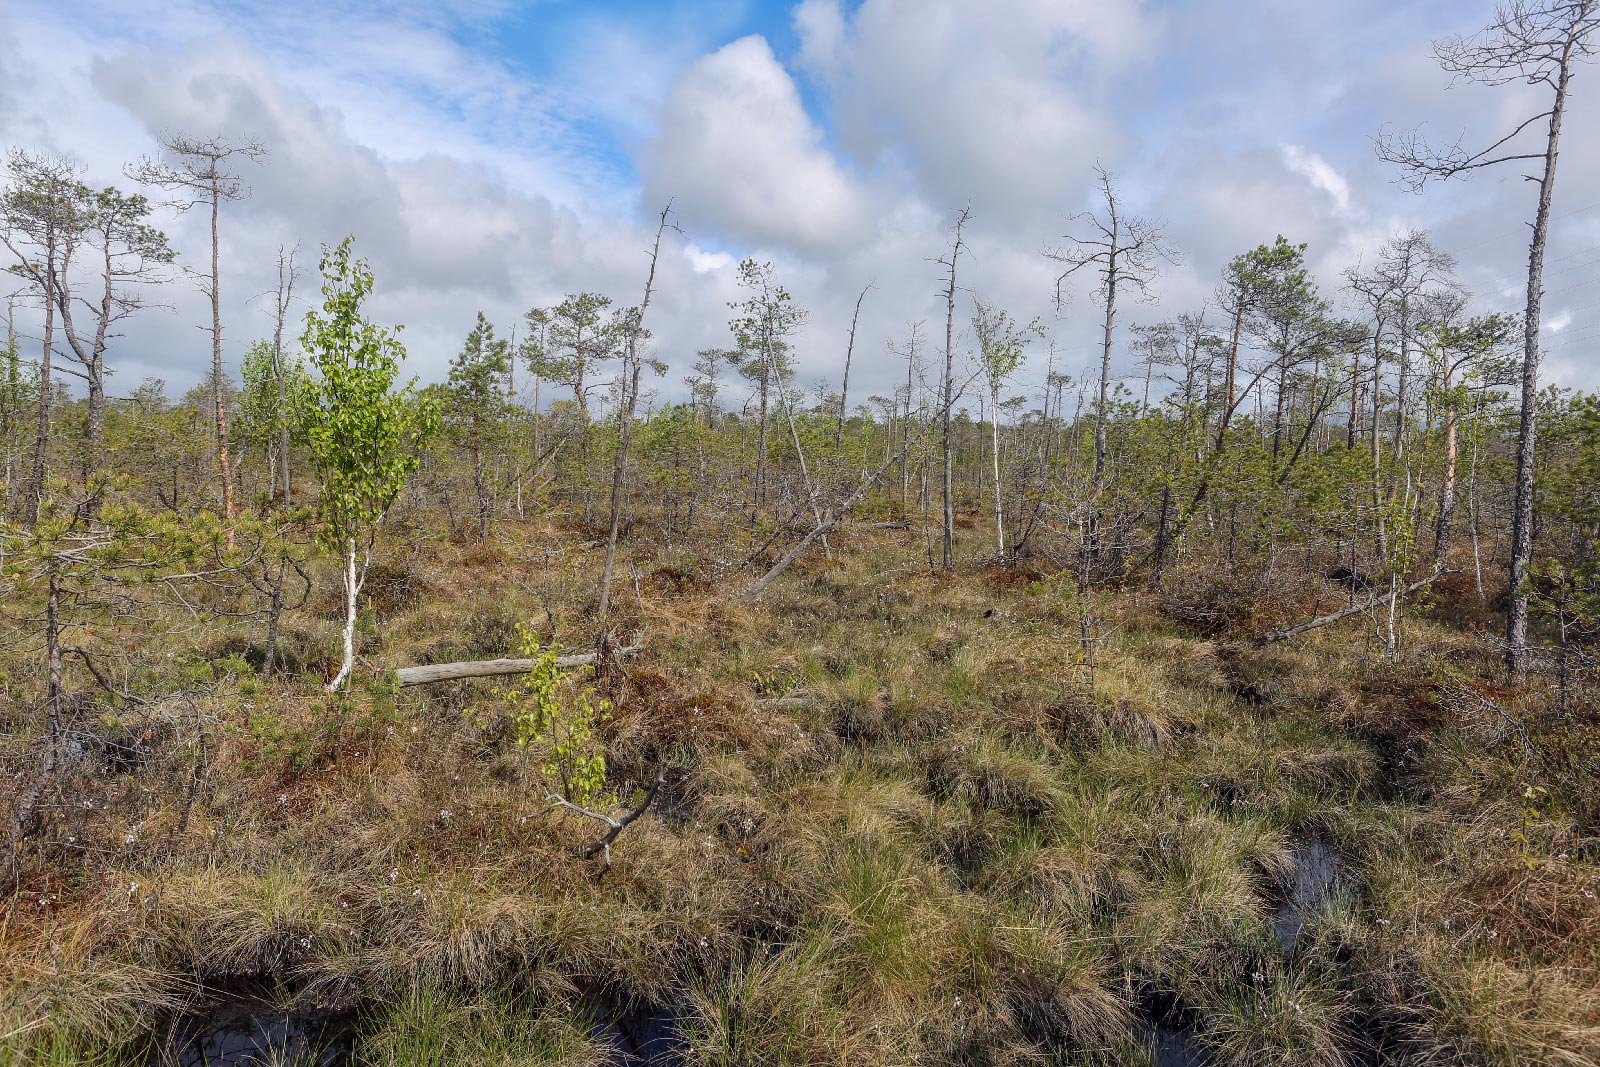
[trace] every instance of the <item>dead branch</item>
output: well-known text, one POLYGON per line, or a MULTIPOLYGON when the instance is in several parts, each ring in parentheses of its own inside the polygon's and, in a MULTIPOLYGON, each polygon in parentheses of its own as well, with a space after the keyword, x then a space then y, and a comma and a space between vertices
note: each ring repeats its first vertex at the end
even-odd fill
POLYGON ((603 869, 609 869, 611 862, 610 846, 623 831, 649 808, 663 783, 665 775, 665 764, 658 767, 654 779, 635 808, 618 819, 574 803, 553 793, 547 795, 547 799, 553 808, 564 808, 607 825, 608 829, 602 837, 581 849, 581 855, 585 858, 590 858, 598 852, 603 854, 603 869))
POLYGON ((1251 640, 1252 647, 1260 647, 1297 636, 1301 634, 1384 605, 1397 596, 1407 595, 1427 585, 1442 575, 1457 572, 1454 570, 1436 570, 1425 578, 1375 598, 1273 633, 1257 636, 1251 640))

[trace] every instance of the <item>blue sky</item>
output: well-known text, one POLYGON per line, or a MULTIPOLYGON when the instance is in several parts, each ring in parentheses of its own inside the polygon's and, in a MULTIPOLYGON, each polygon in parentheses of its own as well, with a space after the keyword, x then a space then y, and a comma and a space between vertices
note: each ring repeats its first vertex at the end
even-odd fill
MULTIPOLYGON (((1526 89, 1450 89, 1428 53, 1431 38, 1482 23, 1488 0, 1350 0, 1339 5, 1259 0, 878 0, 545 2, 196 0, 15 0, 0 12, 0 143, 72 154, 93 181, 112 182, 167 129, 261 137, 273 154, 223 228, 230 361, 265 327, 255 296, 269 285, 277 244, 300 244, 304 261, 351 230, 378 273, 377 313, 405 324, 416 370, 437 378, 481 308, 505 331, 527 310, 585 288, 636 303, 650 219, 671 196, 685 235, 671 238, 653 323, 659 355, 674 368, 656 388, 673 397, 696 349, 724 343, 737 256, 770 258, 811 319, 796 344, 806 386, 836 379, 854 296, 870 280, 855 380, 883 390, 902 372, 882 353, 916 321, 939 319, 937 265, 955 209, 974 209, 966 294, 1048 319, 1059 369, 1086 370, 1096 342, 1092 295, 1078 290, 1057 318, 1051 267, 1041 254, 1092 201, 1091 166, 1110 167, 1131 210, 1162 220, 1185 257, 1160 280, 1158 303, 1127 308, 1125 323, 1148 322, 1203 306, 1227 257, 1281 233, 1307 243, 1320 280, 1336 299, 1341 274, 1401 227, 1426 226, 1452 251, 1485 310, 1515 308, 1531 188, 1512 170, 1410 195, 1374 157, 1370 138, 1386 122, 1475 138, 1496 132, 1530 104, 1526 89)), ((1600 307, 1600 144, 1578 132, 1600 127, 1600 68, 1580 74, 1557 194, 1548 334, 1550 379, 1594 388, 1600 307)), ((143 315, 119 344, 116 385, 129 390, 148 374, 185 387, 204 370, 198 296, 178 283, 171 311, 143 315)), ((163 218, 184 258, 200 257, 206 244, 196 218, 163 218)), ((1022 390, 1044 374, 1044 345, 1017 384, 1022 390)))

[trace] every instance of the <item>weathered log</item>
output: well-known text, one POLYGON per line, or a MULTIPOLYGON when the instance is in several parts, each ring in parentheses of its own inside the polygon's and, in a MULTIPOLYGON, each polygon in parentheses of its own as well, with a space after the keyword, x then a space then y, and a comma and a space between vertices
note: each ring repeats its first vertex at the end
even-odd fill
MULTIPOLYGON (((525 658, 503 658, 483 661, 466 661, 399 668, 395 672, 397 684, 402 687, 480 677, 504 676, 528 673, 533 670, 534 660, 525 658)), ((563 670, 594 664, 597 658, 595 652, 558 657, 556 665, 563 670)), ((614 654, 621 656, 643 651, 642 643, 615 649, 614 654)))
POLYGON ((818 705, 821 701, 816 697, 809 694, 790 694, 784 696, 761 698, 756 699, 754 703, 758 709, 769 710, 804 710, 818 705))
POLYGON ((1455 573, 1454 571, 1438 570, 1422 579, 1383 595, 1345 608, 1328 615, 1318 617, 1283 630, 1255 637, 1251 641, 1252 646, 1262 647, 1275 642, 1285 640, 1306 632, 1386 604, 1396 596, 1407 595, 1425 586, 1444 574, 1455 573))

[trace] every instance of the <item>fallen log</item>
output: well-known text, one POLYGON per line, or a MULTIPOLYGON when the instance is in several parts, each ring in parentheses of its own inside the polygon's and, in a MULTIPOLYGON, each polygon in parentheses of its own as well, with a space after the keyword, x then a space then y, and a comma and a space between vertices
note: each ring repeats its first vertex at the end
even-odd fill
POLYGON ((754 703, 758 709, 769 710, 804 710, 815 706, 820 703, 819 699, 809 694, 790 694, 784 696, 761 698, 756 699, 754 703))
POLYGON ((1456 571, 1438 570, 1424 578, 1406 586, 1397 588, 1389 593, 1282 630, 1252 638, 1251 646, 1262 647, 1275 642, 1288 639, 1357 614, 1364 613, 1376 607, 1384 605, 1397 596, 1408 595, 1425 586, 1444 574, 1456 571))
MULTIPOLYGON (((528 673, 533 670, 534 660, 526 658, 503 658, 483 661, 465 661, 400 668, 395 671, 396 683, 403 687, 481 677, 505 676, 528 673)), ((560 656, 555 663, 564 670, 594 664, 597 657, 595 653, 560 656)), ((614 655, 621 656, 637 653, 644 649, 642 643, 614 649, 614 655)))

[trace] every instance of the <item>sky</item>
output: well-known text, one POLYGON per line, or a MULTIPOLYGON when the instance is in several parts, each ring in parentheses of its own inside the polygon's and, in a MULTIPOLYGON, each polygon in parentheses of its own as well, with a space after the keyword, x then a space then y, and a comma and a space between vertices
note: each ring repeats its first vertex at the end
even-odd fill
MULTIPOLYGON (((677 399, 698 349, 726 345, 740 257, 769 261, 809 318, 794 342, 801 386, 837 388, 855 298, 866 285, 851 377, 852 404, 892 390, 905 365, 888 350, 923 321, 929 360, 943 347, 943 268, 956 211, 969 206, 968 251, 959 266, 958 354, 967 353, 975 298, 1048 326, 1009 393, 1036 391, 1048 367, 1085 377, 1097 358, 1100 312, 1087 279, 1055 299, 1056 266, 1042 252, 1079 230, 1070 216, 1096 206, 1093 167, 1112 172, 1127 211, 1160 222, 1182 261, 1164 268, 1149 302, 1125 302, 1115 367, 1125 378, 1139 377, 1126 328, 1202 308, 1229 257, 1281 234, 1309 245, 1308 260, 1336 303, 1341 275, 1402 228, 1425 227, 1452 253, 1481 310, 1520 311, 1534 188, 1513 165, 1413 194, 1376 158, 1371 138, 1386 124, 1474 142, 1494 138, 1543 105, 1532 88, 1452 85, 1430 57, 1433 38, 1476 29, 1490 16, 1489 0, 846 0, 534 0, 325 0, 312 4, 275 0, 0 0, 0 145, 70 155, 91 183, 127 185, 123 165, 155 152, 163 132, 259 140, 270 156, 241 168, 252 197, 224 208, 221 241, 226 358, 233 366, 251 340, 266 336, 278 245, 299 246, 302 297, 315 296, 318 247, 351 234, 378 276, 371 316, 404 327, 411 373, 440 380, 481 309, 506 334, 528 309, 591 289, 632 305, 642 296, 656 216, 670 199, 680 231, 667 234, 648 324, 668 373, 653 384, 656 398, 677 399)), ((1576 77, 1555 193, 1545 304, 1545 380, 1573 388, 1600 389, 1600 103, 1600 67, 1576 77)), ((180 392, 209 366, 208 304, 182 277, 113 342, 111 393, 126 396, 149 376, 180 392)), ((205 266, 208 219, 163 208, 158 218, 188 267, 205 266)))

